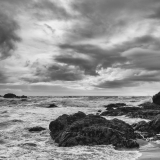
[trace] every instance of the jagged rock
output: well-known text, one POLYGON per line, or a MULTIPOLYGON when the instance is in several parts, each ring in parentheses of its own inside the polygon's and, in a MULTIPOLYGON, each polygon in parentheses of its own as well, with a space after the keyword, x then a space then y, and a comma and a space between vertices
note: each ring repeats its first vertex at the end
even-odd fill
POLYGON ((6 94, 2 97, 7 98, 16 98, 18 97, 14 94, 10 93, 6 94))
POLYGON ((59 146, 68 147, 78 145, 107 145, 111 144, 116 147, 119 148, 130 148, 139 147, 138 143, 137 142, 133 140, 136 138, 136 134, 134 132, 133 128, 128 124, 120 120, 116 119, 111 120, 107 120, 101 116, 95 115, 89 114, 91 115, 86 115, 82 112, 79 112, 72 115, 67 115, 65 114, 59 117, 55 120, 50 123, 49 128, 51 132, 50 133, 51 136, 59 146))
POLYGON ((53 103, 51 104, 46 108, 54 108, 59 107, 53 103))
POLYGON ((39 132, 45 130, 46 130, 46 129, 42 127, 37 126, 35 127, 34 127, 27 129, 31 132, 39 132))
POLYGON ((152 97, 153 103, 158 104, 156 105, 160 105, 160 92, 158 93, 152 97))

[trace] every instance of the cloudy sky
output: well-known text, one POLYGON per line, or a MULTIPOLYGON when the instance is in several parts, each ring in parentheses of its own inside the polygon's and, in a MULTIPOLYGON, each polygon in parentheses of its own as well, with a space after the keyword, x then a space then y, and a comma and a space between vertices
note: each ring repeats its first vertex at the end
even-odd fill
POLYGON ((0 0, 0 94, 4 94, 10 92, 20 95, 92 95, 150 95, 154 94, 160 90, 160 0, 0 0))

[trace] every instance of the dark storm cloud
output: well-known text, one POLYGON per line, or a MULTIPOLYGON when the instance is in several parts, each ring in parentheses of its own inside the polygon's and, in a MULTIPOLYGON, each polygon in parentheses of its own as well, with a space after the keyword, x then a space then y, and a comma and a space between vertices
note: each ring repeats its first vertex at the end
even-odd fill
POLYGON ((86 59, 78 57, 72 57, 72 55, 60 55, 62 56, 57 56, 55 59, 57 62, 66 64, 75 66, 79 67, 80 70, 84 71, 85 75, 91 75, 95 76, 99 74, 96 73, 96 65, 97 65, 95 61, 93 59, 93 61, 86 59))
POLYGON ((42 66, 35 62, 31 67, 32 70, 34 70, 33 75, 35 76, 31 77, 22 77, 21 80, 31 83, 42 82, 48 82, 60 80, 61 81, 75 81, 82 80, 84 77, 84 75, 82 71, 81 71, 77 68, 67 65, 60 65, 55 63, 55 64, 47 66, 42 66))
POLYGON ((160 5, 160 1, 156 0, 151 1, 149 0, 98 0, 100 1, 94 0, 83 0, 81 1, 73 1, 72 6, 74 10, 79 12, 81 15, 79 18, 79 22, 76 23, 73 27, 73 29, 74 33, 69 34, 68 38, 71 42, 76 40, 91 39, 98 37, 103 37, 105 36, 107 40, 108 39, 113 35, 117 34, 124 31, 128 26, 139 20, 144 20, 147 15, 151 14, 155 7, 156 6, 160 5))
POLYGON ((15 43, 20 41, 20 39, 16 32, 19 28, 19 27, 16 21, 11 17, 0 11, 0 59, 3 59, 11 55, 11 52, 15 49, 16 45, 17 44, 15 43))
POLYGON ((155 19, 160 19, 160 5, 159 7, 153 10, 153 14, 152 12, 148 17, 148 18, 155 19))
POLYGON ((118 64, 119 67, 126 68, 136 68, 150 70, 159 70, 160 68, 159 62, 160 56, 159 51, 158 51, 160 47, 160 39, 149 35, 145 35, 143 36, 134 38, 123 43, 119 45, 114 46, 112 49, 103 49, 97 46, 93 45, 81 45, 83 44, 78 45, 64 44, 59 46, 63 51, 61 55, 56 57, 55 60, 60 63, 64 63, 70 65, 78 66, 81 70, 85 71, 85 74, 93 75, 97 75, 96 70, 101 68, 105 68, 112 67, 117 64, 118 64), (72 55, 74 54, 68 54, 65 52, 72 52, 70 51, 74 52, 79 55, 87 55, 90 59, 76 58, 72 55), (129 62, 129 65, 124 63, 129 62), (157 50, 153 50, 153 48, 155 49, 157 50), (150 48, 151 46, 152 50, 150 48), (64 51, 65 54, 63 54, 64 51))
POLYGON ((68 68, 70 67, 66 65, 62 66, 57 65, 54 65, 50 66, 47 70, 47 75, 49 76, 50 80, 56 80, 69 81, 73 81, 82 80, 83 78, 82 72, 79 71, 75 69, 71 68, 68 68))
POLYGON ((70 65, 79 66, 80 69, 84 71, 84 73, 94 76, 95 75, 91 73, 96 73, 96 70, 101 68, 106 69, 109 67, 116 68, 139 70, 140 71, 142 70, 146 72, 146 74, 136 76, 132 76, 125 78, 121 80, 117 80, 104 82, 96 86, 102 88, 119 88, 124 87, 135 86, 144 82, 156 82, 160 81, 159 73, 160 69, 159 61, 160 59, 159 46, 160 48, 160 38, 149 35, 143 35, 129 40, 118 45, 113 46, 112 49, 103 49, 95 45, 85 45, 79 44, 74 45, 68 44, 64 44, 59 46, 63 52, 61 55, 56 57, 55 60, 59 63, 64 63, 70 65), (73 53, 80 56, 85 55, 89 56, 89 60, 81 58, 75 58, 73 53), (149 73, 153 71, 159 71, 156 73, 149 73), (66 54, 71 53, 73 54, 66 54))
POLYGON ((101 68, 106 68, 111 67, 115 64, 118 63, 122 63, 126 62, 126 58, 120 55, 120 53, 124 50, 120 47, 113 49, 108 49, 110 50, 100 48, 100 47, 93 45, 75 45, 63 44, 65 45, 60 45, 60 48, 66 50, 71 50, 79 54, 80 55, 86 55, 88 56, 90 60, 86 60, 81 58, 75 58, 71 55, 64 55, 58 56, 55 60, 62 63, 75 65, 81 67, 79 68, 85 71, 85 73, 86 73, 90 75, 97 75, 96 70, 96 69, 101 68))

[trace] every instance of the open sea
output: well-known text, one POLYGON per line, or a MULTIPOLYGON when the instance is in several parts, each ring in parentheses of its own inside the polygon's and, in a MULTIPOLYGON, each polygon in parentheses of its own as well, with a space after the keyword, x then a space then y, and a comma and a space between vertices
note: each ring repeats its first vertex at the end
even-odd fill
MULTIPOLYGON (((28 97, 27 101, 22 101, 19 99, 6 99, 0 98, 0 160, 134 160, 141 156, 140 150, 146 150, 153 146, 149 143, 140 147, 140 149, 134 150, 115 150, 113 146, 80 146, 64 148, 65 147, 58 147, 51 138, 50 136, 48 127, 50 122, 55 119, 59 116, 63 114, 72 114, 77 112, 82 111, 87 114, 91 113, 96 114, 98 110, 105 111, 104 105, 121 102, 127 104, 127 106, 136 106, 142 103, 146 102, 151 101, 151 97, 101 97, 70 97, 28 97), (28 131, 29 127, 40 126, 48 129, 38 133, 32 133, 28 131), (55 108, 48 108, 46 107, 53 103, 54 103, 59 107, 55 108)), ((143 120, 139 118, 128 118, 124 116, 117 117, 118 118, 130 124, 143 120)), ((104 118, 111 119, 116 117, 106 117, 104 118)), ((160 144, 157 140, 155 144, 160 144)))

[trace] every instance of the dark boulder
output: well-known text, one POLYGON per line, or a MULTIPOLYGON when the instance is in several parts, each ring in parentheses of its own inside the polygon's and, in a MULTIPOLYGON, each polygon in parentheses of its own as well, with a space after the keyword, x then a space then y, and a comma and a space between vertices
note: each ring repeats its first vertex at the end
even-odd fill
POLYGON ((35 126, 37 127, 33 127, 28 129, 30 133, 31 132, 39 132, 47 129, 44 128, 39 126, 35 126))
POLYGON ((133 128, 128 124, 120 120, 116 119, 111 120, 107 120, 101 116, 95 115, 89 114, 91 115, 86 115, 82 112, 79 112, 72 115, 67 115, 65 114, 59 117, 55 120, 50 123, 49 128, 51 132, 50 133, 51 136, 59 146, 67 147, 79 145, 107 145, 111 144, 116 147, 119 148, 132 148, 137 147, 139 146, 134 139, 136 138, 136 134, 134 132, 133 128))
POLYGON ((10 93, 6 94, 2 97, 7 98, 16 98, 18 97, 14 94, 10 93))
POLYGON ((53 103, 51 104, 46 108, 54 108, 59 107, 53 103))
POLYGON ((152 97, 153 103, 158 104, 156 105, 160 105, 160 92, 158 93, 152 97))

